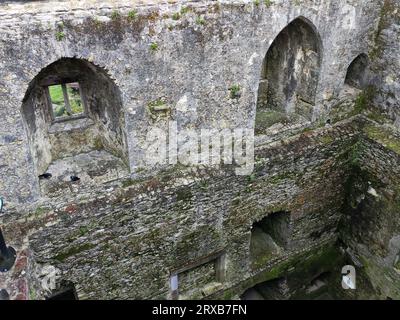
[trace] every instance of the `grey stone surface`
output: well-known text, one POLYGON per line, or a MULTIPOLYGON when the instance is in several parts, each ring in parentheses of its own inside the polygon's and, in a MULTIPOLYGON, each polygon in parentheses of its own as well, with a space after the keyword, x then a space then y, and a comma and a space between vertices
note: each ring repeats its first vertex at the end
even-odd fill
POLYGON ((389 244, 400 232, 396 217, 399 146, 399 133, 391 125, 396 116, 399 52, 393 38, 398 32, 397 12, 391 1, 299 1, 275 0, 269 5, 248 1, 178 1, 174 3, 87 0, 72 4, 67 1, 0 5, 0 193, 6 200, 5 212, 0 217, 6 238, 18 251, 17 263, 10 273, 0 275, 0 287, 7 288, 12 299, 42 299, 48 295, 41 285, 49 270, 58 271, 57 286, 62 280, 74 283, 79 299, 173 299, 170 287, 171 272, 213 255, 223 253, 224 280, 220 284, 214 276, 215 266, 209 264, 183 275, 185 299, 192 295, 224 299, 238 298, 248 289, 277 278, 289 276, 283 288, 285 298, 304 289, 334 262, 343 263, 331 249, 339 237, 361 259, 369 261, 366 271, 373 288, 365 287, 362 297, 400 297, 398 290, 399 276, 393 268, 380 275, 381 268, 388 268, 389 244), (264 59, 273 40, 286 26, 299 17, 308 20, 321 41, 319 75, 312 103, 302 107, 311 108, 309 120, 292 123, 280 121, 256 138, 255 169, 249 177, 236 176, 233 166, 150 166, 145 163, 147 133, 155 126, 165 129, 175 120, 179 130, 209 128, 232 129, 240 127, 254 129, 258 89, 264 59), (24 99, 51 64, 64 58, 79 59, 86 74, 96 75, 87 79, 92 121, 50 125, 39 103, 28 103, 24 99), (289 212, 290 231, 286 246, 271 259, 253 262, 250 255, 251 227, 270 213, 289 212), (379 94, 370 99, 367 93, 344 85, 348 66, 363 52, 371 57, 371 79, 379 94), (60 180, 39 181, 38 177, 49 165, 60 180), (81 161, 79 183, 68 183, 68 176, 81 161), (97 134, 101 137, 102 145, 92 139, 97 134), (367 218, 360 223, 355 212, 367 218), (233 87, 240 89, 232 98, 233 87), (342 227, 347 218, 353 223, 342 227), (42 113, 34 116, 35 106, 42 113), (365 108, 375 102, 374 109, 365 108))

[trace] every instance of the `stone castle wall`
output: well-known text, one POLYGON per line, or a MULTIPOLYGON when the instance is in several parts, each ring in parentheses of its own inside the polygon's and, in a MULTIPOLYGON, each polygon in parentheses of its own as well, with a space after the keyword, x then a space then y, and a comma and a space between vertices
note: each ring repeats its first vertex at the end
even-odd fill
MULTIPOLYGON (((344 213, 352 215, 345 205, 352 194, 347 187, 354 168, 354 154, 359 145, 368 146, 380 138, 375 135, 366 141, 365 122, 377 120, 354 116, 361 111, 357 94, 343 98, 343 89, 348 65, 361 53, 369 53, 374 48, 376 31, 382 16, 382 3, 375 1, 357 1, 349 8, 340 1, 275 1, 269 5, 248 1, 153 3, 139 4, 120 0, 113 6, 87 1, 78 4, 54 3, 0 6, 1 42, 0 81, 0 175, 0 193, 8 201, 1 221, 7 240, 20 252, 15 269, 0 278, 13 298, 43 298, 47 294, 39 287, 44 266, 51 265, 59 270, 61 279, 75 284, 79 298, 105 299, 118 298, 173 298, 169 278, 181 269, 186 281, 207 284, 190 292, 182 292, 183 297, 236 298, 255 284, 275 278, 295 269, 307 284, 329 268, 321 252, 336 243, 344 213), (105 70, 121 92, 129 159, 129 168, 115 179, 88 185, 84 183, 47 185, 38 180, 21 111, 22 102, 30 83, 43 68, 63 57, 84 59, 105 70), (258 85, 264 57, 272 41, 283 28, 299 16, 311 22, 322 42, 322 60, 312 121, 298 126, 282 126, 266 137, 256 137, 255 168, 250 176, 237 176, 233 166, 187 168, 181 165, 150 167, 144 161, 146 150, 145 137, 151 127, 167 128, 172 121, 177 121, 179 130, 207 128, 254 128, 258 85), (250 246, 252 225, 273 212, 290 212, 288 247, 267 262, 251 257, 250 246), (171 112, 154 116, 149 106, 159 101, 168 106, 171 112), (229 89, 236 84, 240 87, 240 97, 232 100, 229 89), (318 267, 310 268, 304 262, 320 256, 318 267), (214 282, 209 279, 213 269, 219 269, 214 282), (219 261, 214 265, 205 257, 213 257, 219 261), (208 262, 198 269, 197 261, 208 262), (15 15, 23 7, 25 14, 15 15), (203 271, 206 279, 198 279, 203 271)), ((381 155, 371 160, 372 153, 366 152, 357 166, 372 165, 381 155)), ((383 230, 389 241, 398 234, 397 225, 390 230, 383 230)), ((366 273, 385 283, 371 267, 366 273)), ((348 244, 354 252, 360 250, 349 240, 348 244)), ((368 238, 371 243, 378 243, 378 239, 368 238)), ((375 64, 374 75, 380 74, 375 64)), ((387 224, 391 216, 385 214, 387 224)))
POLYGON ((2 181, 2 190, 9 203, 22 203, 34 201, 40 197, 37 176, 27 144, 26 132, 21 116, 21 105, 29 84, 43 68, 63 57, 75 57, 85 59, 105 69, 121 90, 125 115, 125 129, 129 147, 129 158, 130 170, 133 174, 144 167, 145 149, 144 141, 148 128, 155 126, 165 128, 171 119, 176 120, 180 130, 205 127, 224 128, 254 128, 257 88, 263 59, 271 42, 286 25, 297 17, 304 17, 313 23, 322 41, 323 55, 314 118, 319 119, 329 111, 329 100, 337 96, 342 88, 348 65, 358 54, 368 51, 370 38, 373 34, 379 9, 376 1, 360 2, 355 5, 354 28, 349 25, 349 12, 342 10, 342 2, 315 1, 297 4, 291 1, 279 1, 270 6, 248 2, 184 2, 173 5, 150 4, 133 6, 128 2, 121 2, 119 7, 105 6, 98 7, 90 2, 72 8, 68 3, 53 3, 2 6, 0 13, 2 18, 1 50, 2 96, 2 162, 1 173, 9 178, 2 181), (161 118, 155 123, 147 111, 149 104, 162 98, 172 109, 170 119, 161 118), (241 98, 236 101, 229 98, 229 87, 239 85, 241 89, 241 98), (130 20, 128 15, 132 8, 137 8, 137 18, 130 20), (182 7, 192 9, 180 15, 182 7), (16 14, 18 9, 25 14, 16 14), (152 44, 158 47, 152 50, 152 44))

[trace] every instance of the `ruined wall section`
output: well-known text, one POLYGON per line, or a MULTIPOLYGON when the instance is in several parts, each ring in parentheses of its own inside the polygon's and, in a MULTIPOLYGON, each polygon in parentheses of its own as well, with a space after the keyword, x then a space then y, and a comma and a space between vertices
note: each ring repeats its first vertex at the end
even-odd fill
POLYGON ((397 1, 385 0, 382 4, 376 31, 374 35, 374 44, 369 53, 371 65, 371 86, 360 95, 358 102, 358 107, 366 116, 361 130, 362 134, 360 141, 355 145, 353 156, 353 172, 348 181, 347 197, 342 224, 342 236, 350 250, 350 254, 354 259, 359 271, 365 271, 377 293, 381 299, 398 299, 400 292, 400 257, 399 192, 398 188, 399 176, 399 158, 400 148, 398 126, 399 128, 399 97, 400 93, 399 82, 399 59, 400 53, 398 43, 400 32, 400 8, 397 1))
MULTIPOLYGON (((34 286, 43 279, 42 270, 51 265, 60 270, 59 279, 74 282, 80 299, 91 298, 171 298, 170 276, 176 270, 214 254, 224 253, 224 281, 214 286, 202 288, 192 285, 197 291, 186 297, 202 297, 214 295, 220 298, 236 297, 255 284, 265 281, 276 275, 276 267, 291 271, 294 264, 289 261, 297 255, 306 253, 311 256, 325 244, 334 244, 337 237, 337 228, 341 215, 341 204, 344 199, 343 183, 348 175, 348 153, 354 143, 356 129, 348 122, 337 127, 304 133, 287 141, 259 149, 256 154, 258 160, 254 174, 250 177, 237 178, 229 168, 219 171, 174 169, 148 180, 140 181, 128 180, 105 186, 101 192, 63 197, 53 199, 51 205, 41 207, 15 222, 11 211, 4 219, 6 236, 19 252, 28 245, 31 259, 27 262, 36 264, 35 275, 30 283, 31 297, 44 297, 46 293, 34 286), (254 262, 250 257, 250 239, 252 225, 273 212, 290 212, 290 231, 287 248, 269 259, 254 262), (21 241, 29 235, 29 242, 21 241)), ((321 272, 317 266, 311 267, 310 281, 321 272)), ((10 283, 10 294, 16 296, 18 292, 10 283)), ((24 279, 23 275, 16 273, 16 279, 24 279)))
POLYGON ((344 215, 340 225, 341 237, 348 246, 348 252, 359 272, 365 272, 380 299, 398 299, 400 295, 400 227, 399 206, 400 202, 399 183, 399 163, 400 145, 399 134, 393 126, 379 125, 374 121, 364 118, 361 125, 363 134, 351 153, 350 160, 351 172, 346 185, 346 200, 343 210, 344 215))
POLYGON ((134 172, 149 168, 143 161, 146 148, 143 141, 151 125, 166 128, 172 119, 177 121, 179 130, 203 127, 229 128, 254 126, 257 89, 263 60, 269 46, 278 33, 295 18, 303 16, 313 23, 323 42, 323 55, 318 92, 314 114, 323 116, 330 107, 329 99, 336 95, 344 82, 347 67, 356 54, 366 50, 369 44, 367 33, 372 33, 380 4, 375 1, 360 1, 352 3, 352 10, 343 10, 343 1, 321 1, 274 1, 269 7, 262 3, 257 5, 251 1, 203 2, 181 2, 177 4, 146 4, 134 6, 123 1, 115 3, 115 7, 105 4, 96 6, 90 0, 74 7, 62 2, 58 3, 48 2, 39 7, 35 5, 11 5, 0 8, 1 24, 1 80, 2 162, 1 173, 9 178, 1 181, 3 193, 11 204, 39 198, 27 143, 26 133, 20 115, 21 102, 29 83, 40 70, 62 57, 76 57, 86 59, 106 69, 122 91, 131 171, 134 172), (171 108, 171 116, 153 118, 148 107, 161 101, 171 108), (240 99, 231 99, 229 88, 235 85, 240 86, 240 99))
POLYGON ((276 1, 270 6, 248 2, 203 2, 136 6, 137 13, 132 14, 132 6, 79 8, 54 7, 60 10, 28 11, 24 19, 0 8, 2 29, 0 51, 1 93, 2 148, 0 174, 12 177, 1 181, 2 193, 9 201, 2 219, 7 240, 28 257, 20 263, 19 271, 2 276, 12 297, 18 297, 21 288, 26 296, 43 298, 46 294, 36 288, 44 266, 50 265, 59 269, 61 278, 75 283, 80 298, 171 298, 169 278, 178 269, 213 254, 225 254, 225 281, 215 286, 199 289, 194 296, 236 297, 252 286, 276 276, 276 268, 283 264, 287 271, 294 266, 288 263, 294 254, 308 253, 325 244, 335 242, 345 193, 343 185, 349 173, 348 155, 358 136, 358 128, 346 122, 330 127, 321 124, 344 83, 347 67, 356 55, 368 49, 370 41, 366 34, 372 33, 379 11, 379 3, 371 0, 354 2, 353 29, 343 22, 349 13, 342 10, 344 1, 276 1), (74 185, 68 191, 55 192, 48 198, 39 198, 20 113, 22 99, 32 78, 47 65, 61 57, 75 57, 86 59, 106 69, 122 92, 131 170, 133 175, 89 189, 74 185), (207 127, 229 128, 254 126, 257 88, 263 59, 271 42, 286 25, 301 15, 315 24, 323 43, 323 56, 313 125, 297 128, 293 131, 277 133, 276 142, 259 146, 256 152, 256 170, 250 177, 237 177, 229 167, 213 170, 170 168, 152 177, 143 178, 138 172, 151 170, 143 162, 145 152, 144 139, 151 125, 165 128, 175 119, 180 129, 207 127), (249 256, 251 226, 272 212, 291 212, 289 247, 267 263, 253 264, 249 256), (161 101, 171 107, 171 117, 153 117, 148 106, 161 101), (231 99, 229 89, 234 85, 240 86, 240 99, 231 99), (28 268, 35 276, 28 289, 25 281, 28 268), (33 208, 12 205, 38 199, 33 208))
POLYGON ((374 35, 374 45, 370 50, 371 66, 374 77, 372 83, 374 87, 374 103, 378 113, 385 116, 398 127, 400 126, 399 107, 400 85, 400 60, 399 62, 400 50, 398 45, 398 41, 400 34, 400 5, 398 1, 390 0, 385 0, 381 9, 378 26, 374 35))

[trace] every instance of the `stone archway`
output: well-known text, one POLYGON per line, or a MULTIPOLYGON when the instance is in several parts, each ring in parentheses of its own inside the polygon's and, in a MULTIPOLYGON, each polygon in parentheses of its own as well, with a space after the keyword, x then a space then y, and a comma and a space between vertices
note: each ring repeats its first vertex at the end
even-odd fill
POLYGON ((290 120, 291 116, 295 114, 306 119, 310 119, 312 115, 320 73, 320 68, 322 57, 322 47, 321 40, 315 28, 310 21, 302 17, 293 21, 279 33, 271 45, 265 57, 262 68, 258 92, 256 124, 256 133, 262 134, 264 130, 276 123, 290 120))
POLYGON ((368 82, 368 71, 367 73, 369 63, 369 59, 366 54, 362 53, 355 58, 348 67, 345 82, 345 84, 358 89, 362 90, 367 86, 368 82))
POLYGON ((41 177, 52 175, 52 179, 61 182, 67 180, 72 176, 86 175, 86 181, 95 182, 101 182, 115 178, 109 171, 115 169, 118 175, 128 172, 128 149, 126 140, 124 115, 120 90, 104 69, 82 59, 72 58, 62 58, 42 69, 39 73, 31 82, 23 100, 22 113, 28 137, 29 146, 37 175, 41 177))

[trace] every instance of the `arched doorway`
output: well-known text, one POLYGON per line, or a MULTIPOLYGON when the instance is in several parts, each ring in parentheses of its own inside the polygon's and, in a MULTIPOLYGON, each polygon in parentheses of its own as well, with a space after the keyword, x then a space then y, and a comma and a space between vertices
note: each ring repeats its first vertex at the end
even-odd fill
POLYGON ((317 87, 319 79, 322 51, 321 41, 319 36, 311 22, 304 18, 300 17, 293 21, 279 33, 271 45, 264 59, 258 91, 256 125, 256 134, 263 134, 266 129, 278 122, 290 121, 294 115, 307 119, 311 118, 315 101, 317 87))
POLYGON ((30 150, 37 174, 41 178, 48 178, 52 177, 52 181, 64 182, 74 177, 76 181, 81 175, 86 176, 88 182, 101 182, 105 180, 115 179, 115 171, 119 176, 128 171, 128 152, 125 134, 124 114, 122 104, 121 94, 114 81, 110 78, 105 70, 83 59, 69 58, 63 58, 43 68, 31 82, 23 100, 22 113, 27 131, 30 150))
POLYGON ((369 63, 369 59, 366 54, 362 53, 355 58, 348 67, 345 82, 346 85, 362 90, 368 85, 368 71, 367 73, 369 63))

